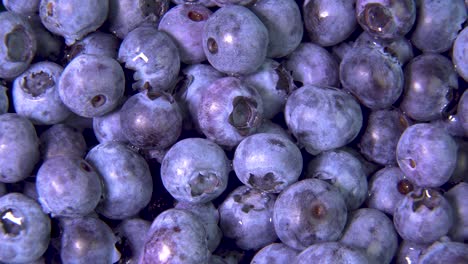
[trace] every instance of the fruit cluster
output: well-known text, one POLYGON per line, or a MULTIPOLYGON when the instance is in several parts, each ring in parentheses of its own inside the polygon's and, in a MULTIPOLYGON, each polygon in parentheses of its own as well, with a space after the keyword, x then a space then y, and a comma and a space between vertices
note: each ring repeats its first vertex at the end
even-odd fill
POLYGON ((0 263, 133 263, 214 264, 337 263, 378 264, 401 263, 468 263, 468 56, 467 1, 457 0, 122 0, 4 0, 0 6, 0 263))

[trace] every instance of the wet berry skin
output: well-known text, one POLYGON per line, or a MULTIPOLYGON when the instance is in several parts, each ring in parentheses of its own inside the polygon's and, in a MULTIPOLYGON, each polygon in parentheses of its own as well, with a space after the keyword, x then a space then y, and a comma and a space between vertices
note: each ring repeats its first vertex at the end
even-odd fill
POLYGON ((357 135, 361 129, 363 119, 360 106, 350 94, 336 88, 332 88, 308 85, 306 85, 292 92, 287 101, 284 111, 285 120, 288 127, 299 143, 303 145, 309 153, 315 155, 323 151, 341 147, 352 141, 357 135), (338 123, 334 120, 342 120, 338 123))
POLYGON ((257 70, 261 65, 266 57, 269 40, 268 30, 258 17, 246 7, 235 5, 227 5, 214 12, 206 22, 203 33, 203 47, 208 60, 213 67, 222 72, 232 75, 239 75, 251 73, 257 70))

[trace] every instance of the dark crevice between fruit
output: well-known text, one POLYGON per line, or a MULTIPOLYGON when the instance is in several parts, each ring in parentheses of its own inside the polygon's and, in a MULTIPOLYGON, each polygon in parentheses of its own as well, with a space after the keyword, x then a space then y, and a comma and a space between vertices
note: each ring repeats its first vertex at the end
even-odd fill
POLYGON ((257 177, 253 174, 251 172, 249 176, 248 182, 252 187, 263 190, 268 191, 273 191, 278 187, 276 186, 281 185, 285 182, 275 180, 277 179, 273 172, 268 172, 262 177, 257 177))
POLYGON ((24 223, 24 219, 18 215, 19 214, 12 209, 8 209, 4 211, 3 211, 0 216, 0 221, 2 232, 7 235, 13 237, 18 236, 25 228, 24 223))
POLYGON ((10 32, 5 36, 4 42, 7 48, 7 54, 9 59, 14 62, 24 62, 28 61, 28 59, 32 57, 31 54, 32 51, 31 46, 31 40, 28 35, 25 28, 21 26, 17 26, 10 32))
POLYGON ((215 174, 211 173, 207 173, 206 175, 201 173, 198 174, 198 175, 189 181, 189 184, 192 198, 193 197, 197 197, 202 195, 203 194, 213 193, 216 190, 220 183, 218 178, 215 174))
POLYGON ((105 104, 107 100, 105 96, 101 94, 94 96, 91 100, 91 105, 95 108, 101 107, 101 106, 105 104))
POLYGON ((382 34, 388 33, 392 26, 392 15, 387 8, 377 3, 370 3, 365 6, 365 9, 359 19, 369 30, 375 33, 382 34))
POLYGON ((429 189, 423 189, 418 192, 419 193, 414 193, 410 196, 414 199, 412 207, 414 213, 415 212, 424 206, 425 207, 430 210, 434 209, 440 205, 440 200, 439 193, 433 190, 429 189))
POLYGON ((22 83, 22 87, 23 91, 27 93, 33 95, 31 96, 36 97, 42 94, 48 89, 54 86, 55 82, 52 77, 48 74, 42 71, 35 73, 34 72, 27 76, 23 78, 22 83))
POLYGON ((448 118, 456 113, 460 94, 459 93, 458 89, 457 89, 453 87, 449 87, 447 92, 445 96, 447 103, 444 107, 441 112, 443 118, 447 119, 448 118))
POLYGON ((155 17, 151 20, 157 21, 165 14, 169 7, 168 1, 162 0, 140 0, 139 3, 140 10, 145 18, 150 16, 155 17))
POLYGON ((86 163, 82 162, 80 164, 81 169, 87 172, 91 172, 91 169, 86 163))
POLYGON ((276 73, 278 76, 278 80, 276 86, 276 90, 283 91, 288 95, 294 90, 294 85, 291 74, 280 64, 279 66, 274 69, 276 73))
POLYGON ((72 60, 84 51, 84 46, 80 44, 74 44, 76 45, 72 45, 70 48, 65 51, 65 58, 66 62, 70 62, 72 60))
POLYGON ((257 104, 254 100, 244 97, 236 97, 233 102, 233 109, 229 117, 229 122, 232 126, 236 128, 238 132, 242 135, 247 135, 251 128, 255 127, 259 122, 259 118, 257 112, 257 104))
POLYGON ((218 51, 218 46, 216 41, 212 38, 208 38, 207 42, 207 46, 208 50, 211 54, 216 54, 218 51))
POLYGON ((414 190, 414 186, 413 185, 409 180, 405 179, 403 179, 397 183, 397 188, 400 194, 405 195, 409 193, 414 190))
POLYGON ((188 88, 192 83, 194 79, 194 77, 195 76, 191 75, 182 74, 181 78, 180 76, 176 84, 172 93, 177 95, 180 96, 184 96, 186 93, 188 88))
POLYGON ((132 260, 133 254, 132 249, 130 243, 126 237, 120 237, 119 241, 117 242, 115 246, 117 250, 121 253, 121 257, 118 263, 120 264, 124 264, 131 263, 131 258, 132 260))
POLYGON ((201 14, 198 12, 191 10, 193 11, 189 11, 187 15, 189 19, 195 22, 199 22, 205 20, 205 17, 201 14))

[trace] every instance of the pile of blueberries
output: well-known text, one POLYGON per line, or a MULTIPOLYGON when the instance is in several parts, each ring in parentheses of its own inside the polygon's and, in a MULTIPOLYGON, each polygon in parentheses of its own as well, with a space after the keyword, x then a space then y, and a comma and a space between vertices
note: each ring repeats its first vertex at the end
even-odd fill
POLYGON ((4 0, 0 8, 0 263, 66 263, 103 264, 122 263, 227 264, 324 263, 389 264, 468 263, 468 55, 467 0, 163 0, 4 0))

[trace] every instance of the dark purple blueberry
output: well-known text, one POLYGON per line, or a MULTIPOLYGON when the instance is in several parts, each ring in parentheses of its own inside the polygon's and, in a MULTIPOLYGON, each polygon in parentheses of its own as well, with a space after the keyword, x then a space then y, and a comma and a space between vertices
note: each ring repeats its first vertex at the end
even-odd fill
POLYGON ((236 174, 240 181, 251 188, 259 189, 259 190, 271 193, 279 193, 287 187, 297 181, 302 171, 303 163, 303 159, 299 148, 291 141, 287 138, 279 134, 257 133, 246 138, 238 145, 235 151, 233 162, 233 167, 236 174))
POLYGON ((300 44, 297 49, 292 52, 287 58, 285 64, 285 68, 290 71, 294 81, 306 85, 330 86, 337 87, 339 84, 339 67, 337 62, 327 50, 320 46, 312 43, 305 42, 300 44))
POLYGON ((49 244, 51 228, 50 220, 48 216, 42 212, 40 205, 34 200, 19 193, 10 193, 0 197, 0 261, 8 263, 23 263, 32 262, 41 257, 46 250, 49 244))
POLYGON ((27 15, 31 15, 39 12, 39 8, 40 0, 2 0, 3 4, 6 9, 13 12, 20 14, 27 15))
POLYGON ((461 242, 468 241, 468 203, 465 202, 468 200, 468 183, 464 182, 460 182, 460 183, 453 187, 447 192, 446 192, 444 197, 448 200, 452 207, 454 211, 454 217, 455 221, 448 235, 455 241, 461 242))
POLYGON ((46 125, 56 124, 64 121, 69 116, 71 112, 63 103, 59 95, 58 88, 58 82, 63 70, 61 66, 52 62, 44 61, 31 65, 28 69, 16 78, 13 84, 12 95, 12 100, 16 113, 30 119, 33 124, 46 125))
POLYGON ((263 117, 263 103, 259 94, 254 88, 247 85, 239 79, 235 77, 225 77, 217 80, 204 90, 198 106, 198 122, 202 131, 206 137, 223 147, 232 148, 239 144, 242 139, 254 133, 256 129, 260 124, 263 117))
POLYGON ((419 49, 424 52, 436 52, 441 53, 450 49, 467 16, 467 10, 463 0, 444 1, 428 0, 419 0, 417 8, 418 17, 411 38, 413 44, 419 49))
POLYGON ((19 75, 28 68, 37 50, 37 42, 36 37, 32 28, 26 19, 19 15, 12 12, 5 11, 5 12, 0 11, 0 39, 2 40, 0 44, 0 78, 9 79, 13 79, 19 75))
POLYGON ((125 143, 129 142, 128 141, 123 132, 121 124, 121 108, 117 108, 110 112, 101 116, 93 118, 93 130, 97 140, 101 143, 111 141, 115 141, 125 143))
POLYGON ((312 42, 322 46, 333 46, 347 39, 355 29, 357 24, 355 14, 355 0, 305 0, 303 6, 304 24, 307 31, 308 35, 312 42))
POLYGON ((127 146, 117 142, 108 142, 97 145, 87 153, 86 159, 96 170, 101 175, 103 182, 103 187, 104 199, 100 201, 96 211, 108 218, 113 219, 124 219, 137 215, 141 209, 147 206, 150 201, 153 190, 153 182, 149 167, 144 158, 127 146))
POLYGON ((220 226, 224 236, 235 240, 236 245, 243 250, 257 250, 273 242, 277 239, 273 223, 273 209, 277 195, 265 193, 259 190, 253 189, 246 186, 241 186, 232 191, 219 207, 220 219, 220 226))
POLYGON ((87 145, 83 134, 76 129, 65 124, 58 124, 51 127, 42 133, 40 137, 40 148, 43 160, 56 156, 67 155, 80 157, 84 156, 87 150, 87 145))
POLYGON ((368 117, 366 129, 360 140, 359 147, 360 151, 366 159, 377 163, 381 165, 396 165, 396 148, 400 137, 403 132, 411 123, 411 122, 402 112, 397 109, 389 109, 387 110, 380 110, 372 111, 368 117))
POLYGON ((101 178, 97 171, 88 163, 79 156, 67 156, 55 156, 48 159, 41 165, 36 177, 36 186, 39 198, 38 200, 41 204, 44 212, 50 213, 52 217, 82 217, 87 215, 93 211, 101 200, 102 188, 101 178))
POLYGON ((109 0, 109 6, 108 25, 109 31, 116 35, 119 39, 124 39, 129 32, 142 25, 157 26, 162 16, 166 13, 169 8, 170 0, 109 0))
POLYGON ((268 30, 258 17, 251 11, 245 7, 237 5, 227 5, 214 12, 206 22, 203 33, 203 45, 206 56, 211 65, 218 70, 225 73, 233 75, 238 75, 252 73, 260 67, 265 59, 267 53, 269 40, 268 30))
POLYGON ((409 193, 415 189, 414 184, 406 178, 399 167, 391 167, 386 167, 378 171, 373 175, 371 177, 369 183, 369 189, 367 201, 367 206, 370 208, 375 208, 392 216, 398 203, 409 193))
POLYGON ((449 203, 439 192, 434 189, 418 189, 404 196, 406 197, 398 203, 394 211, 393 220, 395 228, 399 235, 405 240, 418 243, 432 243, 448 233, 454 222, 454 215, 452 207, 449 203))
POLYGON ((35 165, 39 160, 40 156, 39 147, 39 141, 34 127, 29 120, 14 113, 5 113, 0 116, 0 182, 9 183, 18 182, 28 177, 33 170, 35 165))
POLYGON ((452 55, 452 60, 455 67, 460 77, 461 77, 466 81, 468 82, 468 53, 465 51, 468 44, 468 27, 465 27, 458 35, 454 42, 453 46, 452 55))
POLYGON ((162 94, 153 94, 149 91, 144 91, 131 96, 124 104, 120 111, 120 116, 122 131, 128 141, 137 147, 147 149, 151 148, 160 149, 164 149, 170 146, 176 142, 181 132, 182 126, 182 117, 177 104, 170 95, 162 94))
POLYGON ((160 31, 153 27, 147 26, 142 26, 135 29, 128 34, 120 45, 118 56, 118 60, 122 63, 124 63, 126 68, 135 71, 132 78, 136 81, 132 85, 133 89, 137 90, 149 90, 153 92, 162 92, 170 90, 176 84, 177 78, 180 68, 179 52, 175 43, 167 33, 160 31))
POLYGON ((203 225, 205 229, 207 237, 207 246, 211 252, 215 251, 220 243, 223 236, 221 229, 218 225, 220 216, 218 211, 211 202, 205 203, 197 203, 181 202, 177 202, 174 208, 179 209, 183 209, 188 211, 195 215, 200 221, 203 225))
POLYGON ((361 129, 363 120, 360 106, 350 94, 336 88, 332 88, 307 85, 294 91, 289 97, 286 104, 284 112, 286 123, 289 129, 297 139, 299 143, 303 145, 309 153, 315 155, 323 151, 329 150, 341 147, 352 141, 357 135, 361 129))
POLYGON ((187 211, 179 209, 169 209, 158 215, 154 220, 149 231, 146 236, 147 239, 143 248, 142 255, 138 263, 145 264, 168 263, 208 263, 211 254, 208 249, 206 239, 206 233, 202 223, 191 213, 187 211))
POLYGON ((419 121, 429 121, 441 118, 450 110, 450 104, 455 98, 455 94, 458 87, 457 73, 449 59, 439 54, 431 53, 427 53, 414 58, 405 68, 405 86, 403 98, 400 107, 404 113, 413 119, 419 121))
POLYGON ((392 39, 403 36, 411 30, 416 19, 416 4, 415 0, 396 0, 392 1, 380 0, 356 0, 356 17, 358 22, 365 31, 377 38, 392 39))
POLYGON ((168 10, 168 12, 164 14, 158 26, 159 30, 167 33, 172 38, 179 49, 180 59, 183 63, 190 64, 196 64, 206 60, 206 56, 203 49, 202 34, 206 20, 211 16, 212 11, 201 5, 182 4, 184 5, 178 5, 168 10))
POLYGON ((67 61, 70 61, 76 57, 83 54, 100 55, 107 56, 117 60, 117 55, 120 43, 120 41, 113 35, 109 33, 105 33, 97 31, 88 35, 82 40, 78 41, 74 44, 66 52, 65 57, 67 61))
POLYGON ((347 208, 344 200, 338 189, 325 181, 317 179, 304 179, 293 184, 280 193, 275 203, 273 215, 273 221, 276 233, 283 243, 297 250, 303 250, 315 243, 331 241, 335 241, 339 239, 345 226, 347 218, 347 208))
POLYGON ((139 258, 140 258, 143 247, 146 241, 146 236, 151 226, 151 222, 146 221, 139 218, 130 218, 122 221, 114 230, 115 235, 119 240, 116 244, 116 248, 121 253, 121 257, 120 261, 124 263, 137 263, 139 258))
POLYGON ((423 264, 453 263, 468 263, 468 245, 465 243, 446 241, 448 242, 444 242, 436 242, 427 248, 423 253, 420 258, 418 263, 423 264))
POLYGON ((350 92, 364 105, 372 109, 382 109, 387 108, 397 101, 403 91, 404 81, 403 71, 400 64, 397 59, 386 53, 381 52, 378 48, 366 46, 356 46, 345 54, 340 64, 340 80, 343 87, 350 92))
POLYGON ((347 263, 366 264, 370 264, 372 263, 362 251, 347 246, 341 243, 335 242, 320 242, 322 243, 317 243, 310 246, 301 252, 296 258, 294 263, 299 264, 319 263, 324 264, 347 263))
POLYGON ((303 37, 303 24, 299 7, 295 0, 259 0, 250 6, 250 10, 254 12, 267 28, 269 37, 267 56, 271 58, 279 58, 287 55, 297 48, 303 37))
POLYGON ((161 179, 167 191, 175 198, 180 201, 195 203, 206 203, 218 197, 227 187, 228 176, 230 169, 229 162, 223 150, 216 144, 206 139, 196 138, 189 138, 177 142, 166 154, 161 164, 161 179))
POLYGON ((242 78, 246 85, 254 87, 261 96, 263 104, 263 117, 267 119, 273 118, 274 116, 282 111, 286 102, 288 96, 295 88, 291 74, 283 65, 271 59, 267 59, 257 71, 242 78))
POLYGON ((280 264, 287 263, 292 260, 296 258, 299 253, 300 252, 282 243, 273 243, 266 246, 257 252, 252 259, 251 264, 280 264))
POLYGON ((420 123, 408 127, 401 136, 398 142, 396 154, 398 165, 405 174, 407 178, 418 186, 425 187, 439 187, 449 180, 456 166, 457 158, 457 145, 453 138, 446 132, 442 129, 426 123, 420 123))
POLYGON ((359 208, 365 200, 368 193, 367 180, 363 165, 358 159, 348 152, 341 150, 334 150, 323 152, 308 163, 307 178, 314 178, 326 181, 337 188, 343 197, 349 211, 359 208))
POLYGON ((60 254, 62 263, 66 264, 85 263, 94 263, 99 264, 114 263, 118 261, 120 256, 115 247, 115 243, 119 240, 114 235, 112 229, 103 221, 96 217, 90 216, 79 218, 60 218, 60 226, 62 231, 61 238, 60 254))
POLYGON ((65 68, 60 78, 58 86, 58 90, 60 97, 65 105, 73 112, 78 115, 85 117, 91 117, 100 116, 111 111, 117 107, 124 94, 125 84, 125 78, 123 70, 119 63, 115 60, 107 56, 85 54, 77 57, 70 62, 65 68))
POLYGON ((422 254, 430 245, 431 244, 422 244, 404 240, 402 241, 401 241, 397 255, 396 262, 398 264, 405 264, 420 263, 419 260, 422 254))
POLYGON ((70 46, 88 34, 95 31, 97 29, 104 23, 107 18, 109 9, 109 1, 79 0, 41 0, 39 8, 40 17, 43 24, 49 31, 65 38, 66 44, 70 46))
POLYGON ((349 217, 347 225, 340 240, 341 243, 350 247, 361 250, 367 254, 369 260, 373 263, 389 264, 393 258, 397 251, 398 243, 398 237, 391 220, 382 212, 376 209, 362 208, 351 213, 349 217))

